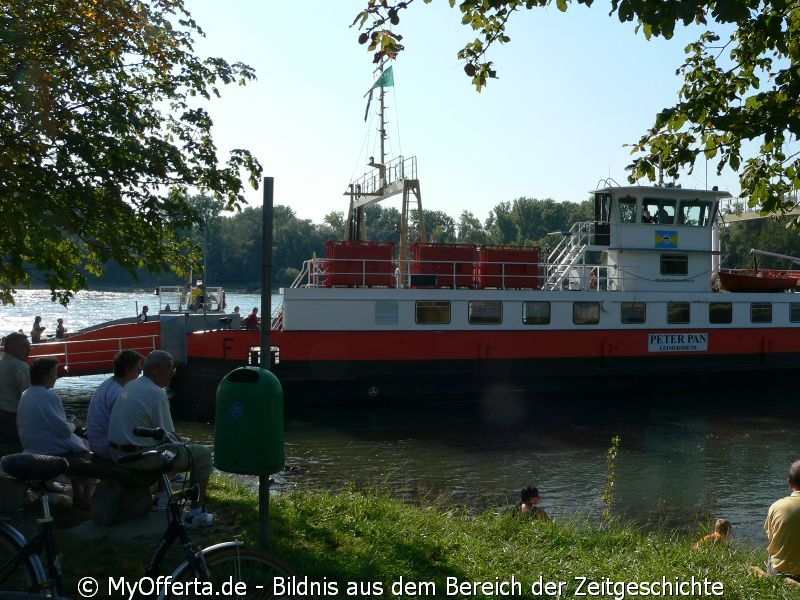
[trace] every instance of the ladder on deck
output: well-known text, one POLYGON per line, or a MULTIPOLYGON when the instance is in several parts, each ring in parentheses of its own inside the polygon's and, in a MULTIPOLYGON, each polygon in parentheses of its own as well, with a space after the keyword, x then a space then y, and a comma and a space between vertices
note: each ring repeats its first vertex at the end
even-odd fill
POLYGON ((574 224, 568 232, 558 232, 564 236, 548 257, 547 278, 544 285, 544 289, 555 290, 563 289, 565 281, 568 281, 576 267, 583 262, 585 253, 590 244, 592 229, 592 222, 580 222, 574 224))

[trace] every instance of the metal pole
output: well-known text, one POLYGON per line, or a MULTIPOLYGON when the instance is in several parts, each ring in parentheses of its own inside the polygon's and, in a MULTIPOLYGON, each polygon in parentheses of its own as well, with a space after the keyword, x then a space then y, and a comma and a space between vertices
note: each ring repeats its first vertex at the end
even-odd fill
POLYGON ((269 501, 270 476, 267 474, 259 474, 259 540, 260 546, 266 550, 269 546, 269 501))
POLYGON ((263 177, 262 252, 261 317, 260 357, 260 367, 266 369, 271 368, 270 353, 271 342, 270 338, 271 328, 271 281, 272 259, 273 227, 273 201, 274 177, 263 177))
MULTIPOLYGON (((262 233, 262 267, 261 300, 260 357, 260 368, 267 369, 271 368, 271 280, 272 258, 273 222, 273 203, 274 177, 263 177, 262 233)), ((259 519, 260 525, 259 538, 261 546, 265 549, 269 544, 269 494, 270 478, 269 474, 259 474, 259 519)))

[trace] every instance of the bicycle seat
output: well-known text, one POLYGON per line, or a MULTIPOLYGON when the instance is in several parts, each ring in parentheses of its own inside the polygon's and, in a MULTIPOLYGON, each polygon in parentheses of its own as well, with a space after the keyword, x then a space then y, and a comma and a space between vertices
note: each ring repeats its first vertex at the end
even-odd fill
POLYGON ((68 461, 62 457, 46 455, 17 453, 4 456, 0 460, 0 468, 8 475, 18 480, 25 481, 43 481, 55 478, 66 472, 69 467, 68 461))

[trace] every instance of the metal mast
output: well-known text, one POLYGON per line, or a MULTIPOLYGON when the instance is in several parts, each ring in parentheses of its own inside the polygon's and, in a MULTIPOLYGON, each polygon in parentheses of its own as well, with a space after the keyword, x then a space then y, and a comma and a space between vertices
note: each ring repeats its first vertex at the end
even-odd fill
POLYGON ((367 240, 364 216, 364 207, 401 193, 403 197, 401 216, 399 252, 399 272, 404 276, 408 274, 409 248, 409 222, 411 199, 412 194, 416 197, 419 217, 419 241, 423 243, 427 242, 419 181, 416 174, 416 157, 405 159, 402 155, 387 162, 385 142, 387 138, 385 111, 386 110, 385 89, 388 85, 393 86, 393 74, 389 72, 389 78, 385 79, 389 68, 384 61, 378 71, 378 78, 372 88, 379 87, 378 106, 380 143, 378 161, 372 156, 367 164, 378 171, 376 178, 374 171, 366 174, 350 184, 345 195, 351 197, 346 227, 345 240, 367 240))

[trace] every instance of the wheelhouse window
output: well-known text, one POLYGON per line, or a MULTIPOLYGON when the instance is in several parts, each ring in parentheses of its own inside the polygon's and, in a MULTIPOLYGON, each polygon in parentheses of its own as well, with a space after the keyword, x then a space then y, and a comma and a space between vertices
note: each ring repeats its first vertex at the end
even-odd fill
POLYGON ((607 193, 597 193, 595 196, 595 221, 606 223, 609 222, 611 203, 611 195, 607 193))
POLYGON ((790 321, 794 323, 800 322, 800 303, 790 303, 790 321))
POLYGON ((646 317, 646 304, 643 302, 623 302, 621 305, 621 322, 624 324, 641 324, 645 323, 646 317))
POLYGON ((449 324, 451 320, 451 306, 449 301, 416 301, 416 324, 449 324))
POLYGON ((713 208, 713 203, 709 201, 693 200, 688 201, 682 201, 679 207, 677 223, 681 225, 701 227, 707 227, 711 221, 713 208))
POLYGON ((468 319, 470 324, 498 324, 502 323, 502 301, 470 301, 468 304, 468 319))
POLYGON ((600 302, 573 302, 573 323, 577 325, 587 325, 598 324, 600 319, 600 302))
POLYGON ((669 302, 667 305, 667 322, 670 324, 686 324, 690 323, 690 304, 687 302, 669 302))
POLYGON ((709 322, 713 324, 728 324, 732 323, 732 303, 728 302, 713 302, 709 304, 709 322))
POLYGON ((530 325, 546 325, 550 323, 551 317, 551 307, 550 302, 544 301, 530 301, 526 302, 523 302, 523 314, 522 316, 523 324, 530 325))
POLYGON ((676 201, 668 199, 644 198, 643 205, 642 222, 646 222, 658 224, 675 224, 676 201))
POLYGON ((620 221, 623 223, 636 223, 636 198, 629 196, 619 198, 618 203, 620 215, 620 221))
POLYGON ((772 323, 772 303, 751 303, 751 323, 772 323))
POLYGON ((684 276, 688 275, 688 255, 682 254, 662 254, 660 258, 660 271, 662 275, 679 276, 684 276))

